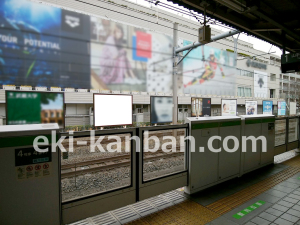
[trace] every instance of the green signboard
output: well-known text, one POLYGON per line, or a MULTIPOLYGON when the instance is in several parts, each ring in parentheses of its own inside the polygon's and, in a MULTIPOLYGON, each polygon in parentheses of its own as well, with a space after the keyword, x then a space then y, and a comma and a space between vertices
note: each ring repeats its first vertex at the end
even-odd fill
POLYGON ((7 95, 7 103, 6 105, 8 114, 7 117, 7 124, 9 125, 26 124, 37 124, 41 123, 41 97, 40 93, 22 92, 8 92, 7 95))
POLYGON ((6 124, 9 125, 39 124, 44 123, 58 123, 59 127, 64 127, 64 93, 33 92, 19 91, 6 91, 6 124))

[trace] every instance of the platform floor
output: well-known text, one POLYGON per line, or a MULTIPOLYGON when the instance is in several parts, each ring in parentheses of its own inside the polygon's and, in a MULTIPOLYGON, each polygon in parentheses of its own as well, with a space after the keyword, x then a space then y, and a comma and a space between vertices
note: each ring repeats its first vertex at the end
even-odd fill
POLYGON ((300 224, 300 155, 295 151, 291 151, 275 157, 275 164, 255 171, 238 178, 223 183, 190 196, 185 194, 181 189, 158 196, 132 205, 81 221, 74 224, 117 224, 138 225, 142 224, 149 225, 183 225, 192 224, 199 225, 203 224, 214 225, 267 225, 272 224, 283 225, 300 224))

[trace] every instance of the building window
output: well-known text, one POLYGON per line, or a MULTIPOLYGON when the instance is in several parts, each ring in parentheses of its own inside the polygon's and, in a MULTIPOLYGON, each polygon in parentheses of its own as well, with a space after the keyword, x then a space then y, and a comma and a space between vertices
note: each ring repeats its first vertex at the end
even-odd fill
POLYGON ((275 89, 270 89, 270 98, 275 98, 275 89))
POLYGON ((148 112, 148 105, 143 105, 143 112, 148 112))
POLYGON ((270 79, 270 81, 276 81, 276 74, 271 74, 270 79))
POLYGON ((252 97, 252 93, 251 88, 247 87, 238 87, 238 91, 237 96, 244 97, 252 97))
POLYGON ((51 118, 54 118, 54 112, 51 112, 51 118))
POLYGON ((254 72, 245 70, 240 70, 239 75, 242 76, 253 77, 254 76, 254 72))

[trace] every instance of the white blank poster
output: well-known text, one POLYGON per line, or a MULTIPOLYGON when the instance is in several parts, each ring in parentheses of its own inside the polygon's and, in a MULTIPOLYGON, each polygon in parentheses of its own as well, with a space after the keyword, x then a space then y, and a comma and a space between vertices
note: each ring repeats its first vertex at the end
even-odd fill
POLYGON ((132 96, 128 95, 112 95, 98 94, 94 94, 94 126, 102 126, 125 125, 131 125, 132 123, 132 96))

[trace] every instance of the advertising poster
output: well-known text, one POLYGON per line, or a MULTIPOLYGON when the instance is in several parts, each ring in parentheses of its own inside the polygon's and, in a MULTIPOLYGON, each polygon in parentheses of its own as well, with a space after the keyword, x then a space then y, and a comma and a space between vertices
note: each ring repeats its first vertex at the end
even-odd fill
POLYGON ((7 84, 12 84, 18 86, 24 85, 37 86, 51 86, 83 88, 89 88, 90 84, 90 62, 89 57, 86 57, 89 51, 87 42, 90 38, 89 31, 89 17, 86 15, 81 15, 77 13, 64 10, 54 7, 32 2, 25 0, 1 0, 0 5, 1 10, 0 17, 0 85, 7 84))
MULTIPOLYGON (((183 89, 184 93, 188 93, 210 95, 235 95, 236 71, 234 54, 230 52, 217 49, 206 45, 193 49, 189 54, 183 61, 183 89)), ((184 41, 183 46, 193 43, 188 41, 184 41)))
POLYGON ((168 97, 162 96, 164 97, 156 96, 151 96, 150 99, 150 122, 154 124, 159 123, 171 123, 173 120, 173 99, 172 97, 168 97))
POLYGON ((6 117, 7 125, 37 124, 46 123, 58 123, 59 127, 64 127, 64 100, 63 93, 32 92, 6 91, 6 101, 7 115, 6 117), (31 109, 29 110, 19 110, 21 109, 31 109))
POLYGON ((112 21, 94 17, 91 17, 91 87, 99 89, 137 91, 170 92, 172 83, 172 38, 168 36, 147 31, 137 28, 112 21))
POLYGON ((194 117, 211 116, 211 99, 209 98, 196 98, 192 97, 191 100, 192 103, 191 108, 192 109, 191 116, 194 117))
POLYGON ((278 116, 285 116, 286 114, 286 102, 284 101, 278 101, 278 116))
POLYGON ((236 116, 237 114, 237 100, 235 99, 231 99, 225 100, 227 99, 222 99, 221 102, 221 108, 222 114, 220 115, 225 116, 236 116))
POLYGON ((257 115, 257 101, 245 101, 246 115, 257 115))
POLYGON ((257 97, 268 98, 268 87, 267 83, 268 79, 268 74, 264 72, 258 71, 254 71, 254 97, 257 97))
POLYGON ((296 103, 294 102, 290 102, 290 116, 292 116, 296 115, 296 103))
POLYGON ((263 101, 263 114, 267 114, 272 115, 273 111, 272 113, 273 104, 273 101, 263 101))

